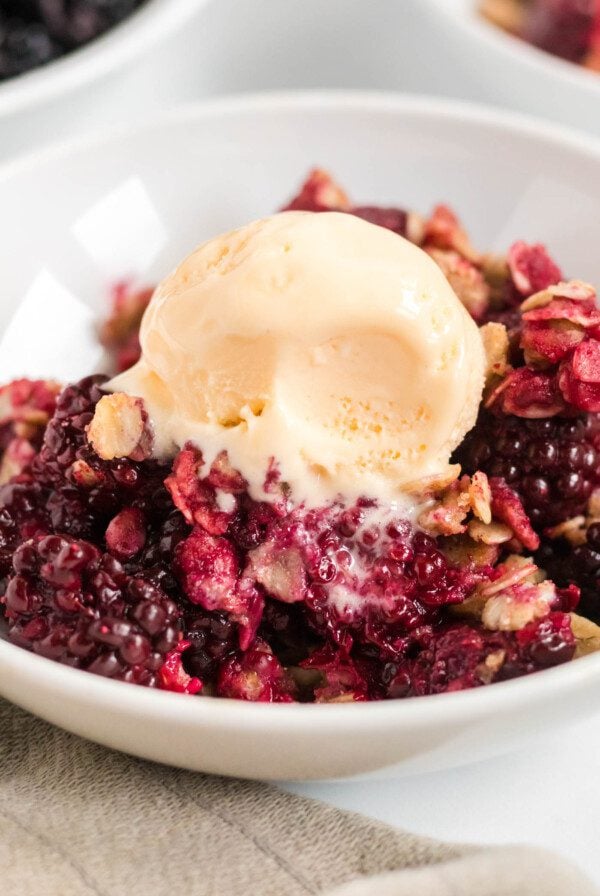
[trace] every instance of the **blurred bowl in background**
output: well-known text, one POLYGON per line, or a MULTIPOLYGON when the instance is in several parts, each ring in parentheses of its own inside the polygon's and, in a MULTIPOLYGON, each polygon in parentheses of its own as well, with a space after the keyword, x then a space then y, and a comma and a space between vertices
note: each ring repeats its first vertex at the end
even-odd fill
POLYGON ((480 0, 421 0, 421 7, 432 35, 439 39, 446 57, 442 59, 448 86, 444 91, 453 95, 493 103, 517 110, 546 117, 566 125, 586 130, 600 137, 600 75, 541 50, 506 33, 483 18, 479 12, 480 0))
MULTIPOLYGON (((24 149, 35 149, 38 143, 59 136, 76 122, 78 129, 97 123, 102 112, 117 101, 124 72, 138 60, 152 53, 206 5, 207 0, 149 0, 125 19, 91 42, 53 61, 20 75, 0 82, 0 157, 24 149)), ((168 78, 168 71, 161 70, 160 78, 168 78)))

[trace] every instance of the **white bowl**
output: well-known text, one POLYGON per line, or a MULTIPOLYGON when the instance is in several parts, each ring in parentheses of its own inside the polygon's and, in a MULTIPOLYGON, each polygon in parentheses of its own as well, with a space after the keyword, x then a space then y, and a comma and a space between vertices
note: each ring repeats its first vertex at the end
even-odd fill
POLYGON ((429 26, 443 42, 442 60, 446 70, 447 89, 454 95, 495 103, 520 111, 541 116, 600 135, 600 75, 541 50, 504 32, 484 19, 479 13, 480 0, 420 0, 423 13, 429 18, 429 26))
MULTIPOLYGON (((568 271, 579 277, 600 280, 597 246, 600 205, 600 145, 533 122, 482 109, 402 97, 345 93, 245 97, 183 110, 142 127, 98 139, 81 140, 5 167, 0 174, 0 264, 4 322, 27 300, 0 347, 0 379, 16 373, 79 376, 97 360, 90 342, 90 309, 99 312, 107 283, 129 274, 152 283, 202 238, 273 211, 292 194, 310 165, 328 166, 360 202, 396 203, 424 210, 443 199, 458 209, 479 246, 501 249, 518 237, 546 242, 568 271)), ((0 694, 53 723, 109 746, 161 762, 214 773, 273 779, 314 779, 370 773, 387 768, 402 772, 446 766, 489 756, 590 712, 600 686, 600 654, 522 679, 470 692, 370 704, 344 705, 261 705, 151 691, 66 668, 0 640, 0 694)))
MULTIPOLYGON (((0 83, 0 158, 8 157, 13 152, 28 149, 63 134, 66 129, 104 123, 110 116, 111 105, 121 101, 123 92, 128 95, 128 80, 119 77, 140 58, 147 57, 179 30, 206 5, 207 0, 148 0, 145 4, 117 25, 90 43, 52 62, 0 83)), ((169 67, 161 65, 156 75, 162 80, 171 78, 169 67)))

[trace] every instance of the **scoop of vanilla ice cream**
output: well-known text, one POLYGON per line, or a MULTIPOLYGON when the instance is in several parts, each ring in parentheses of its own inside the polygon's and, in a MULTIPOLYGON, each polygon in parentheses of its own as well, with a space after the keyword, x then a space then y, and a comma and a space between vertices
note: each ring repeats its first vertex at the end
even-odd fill
POLYGON ((387 230, 343 213, 285 212, 205 242, 159 285, 146 312, 141 329, 142 360, 132 369, 113 380, 109 388, 143 397, 153 422, 158 453, 167 454, 191 440, 201 449, 207 465, 225 449, 232 465, 244 475, 254 498, 265 499, 264 482, 272 458, 296 501, 319 505, 339 495, 349 499, 364 495, 389 501, 399 498, 408 483, 447 472, 451 453, 475 422, 483 387, 484 353, 478 329, 432 259, 415 245, 387 230))

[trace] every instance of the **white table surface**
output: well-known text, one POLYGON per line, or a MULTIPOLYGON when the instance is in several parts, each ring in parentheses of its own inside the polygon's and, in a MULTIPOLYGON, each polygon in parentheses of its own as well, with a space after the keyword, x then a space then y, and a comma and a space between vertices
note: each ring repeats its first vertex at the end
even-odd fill
MULTIPOLYGON (((110 126, 176 103, 227 92, 294 87, 351 87, 396 89, 477 97, 476 85, 463 90, 444 67, 444 48, 432 46, 421 33, 414 0, 216 0, 186 33, 185 47, 177 40, 157 51, 152 60, 141 62, 119 79, 118 83, 52 112, 58 124, 51 128, 47 111, 41 124, 31 119, 24 128, 0 123, 0 157, 38 147, 42 135, 61 136, 77 130, 110 126)), ((600 885, 600 850, 597 844, 600 820, 600 715, 560 733, 549 733, 547 742, 489 762, 433 774, 381 781, 288 785, 290 790, 367 814, 403 828, 440 839, 486 843, 528 842, 557 850, 579 863, 600 885)))
POLYGON ((285 789, 368 815, 409 831, 448 841, 497 844, 527 843, 555 850, 574 861, 600 885, 600 851, 598 847, 598 831, 600 819, 600 715, 558 733, 549 733, 547 741, 491 761, 424 775, 364 782, 317 783, 285 785, 285 789))

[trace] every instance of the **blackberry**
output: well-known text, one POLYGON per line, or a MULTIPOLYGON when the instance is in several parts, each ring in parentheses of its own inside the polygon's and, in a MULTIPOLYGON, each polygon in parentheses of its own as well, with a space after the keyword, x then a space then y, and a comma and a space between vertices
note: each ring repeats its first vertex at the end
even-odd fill
POLYGON ((600 523, 594 523, 587 529, 587 540, 584 544, 573 546, 564 538, 543 542, 537 556, 537 562, 559 587, 565 587, 572 583, 576 584, 581 590, 581 596, 577 612, 600 624, 600 523))
MULTIPOLYGON (((166 512, 164 518, 150 528, 148 540, 140 557, 135 559, 133 566, 137 565, 143 569, 148 576, 170 596, 174 599, 180 600, 181 590, 173 571, 173 560, 175 549, 180 542, 189 534, 189 527, 179 512, 173 510, 171 505, 166 512)), ((163 490, 160 490, 160 498, 164 499, 163 490)), ((168 502, 168 493, 164 490, 168 502)))
POLYGON ((141 574, 128 575, 118 560, 89 543, 55 535, 25 541, 16 551, 13 558, 13 574, 9 580, 4 600, 10 640, 43 656, 108 677, 153 687, 160 686, 159 672, 169 652, 175 649, 180 639, 181 615, 177 605, 141 574))
POLYGON ((40 531, 46 531, 43 507, 45 492, 39 484, 28 482, 23 483, 15 482, 4 485, 0 490, 0 594, 4 593, 7 580, 11 573, 13 552, 22 541, 40 531))
POLYGON ((198 607, 191 605, 184 614, 184 638, 191 643, 183 658, 184 667, 187 673, 198 678, 204 682, 214 682, 221 663, 234 655, 238 647, 238 627, 231 619, 230 615, 222 612, 213 612, 203 611, 198 607))
POLYGON ((15 76, 35 67, 48 63, 60 54, 59 47, 42 24, 34 22, 26 22, 19 19, 0 20, 0 80, 15 76))
POLYGON ((124 458, 103 462, 88 444, 86 429, 93 417, 95 406, 104 394, 101 388, 106 378, 94 375, 66 388, 59 397, 54 415, 47 426, 40 452, 34 459, 28 472, 34 482, 43 488, 42 510, 49 531, 68 534, 80 538, 89 538, 95 542, 102 541, 110 521, 124 508, 135 507, 146 516, 151 530, 162 523, 173 507, 163 483, 169 468, 154 461, 137 462, 124 458))
POLYGON ((287 666, 298 666, 316 647, 321 646, 321 642, 311 627, 307 617, 306 608, 303 603, 287 604, 266 597, 264 611, 259 632, 259 636, 271 645, 277 657, 287 666))
POLYGON ((33 465, 32 470, 35 480, 49 486, 63 483, 68 469, 78 458, 78 452, 86 447, 85 427, 92 421, 95 406, 104 394, 101 387, 107 378, 100 376, 90 376, 64 389, 57 401, 55 412, 46 429, 41 450, 33 465))
POLYGON ((65 51, 76 48, 94 39, 132 13, 135 8, 139 4, 139 0, 68 0, 68 2, 53 0, 38 0, 39 16, 49 34, 57 40, 65 51))
POLYGON ((0 0, 0 80, 16 76, 43 65, 93 40, 134 12, 146 0, 0 0))
POLYGON ((494 632, 486 630, 480 626, 455 623, 446 624, 431 633, 423 648, 416 657, 391 668, 387 675, 387 695, 393 698, 425 695, 467 689, 528 674, 569 661, 573 658, 576 646, 568 614, 554 612, 516 632, 494 632))
POLYGON ((454 458, 469 475, 480 469, 491 476, 502 476, 519 495, 536 530, 547 527, 584 512, 592 490, 600 485, 600 415, 594 414, 571 418, 527 419, 509 415, 495 416, 482 410, 475 427, 466 437, 454 458))
POLYGON ((86 428, 102 395, 102 377, 90 377, 64 390, 57 400, 55 412, 46 429, 42 446, 28 468, 0 489, 0 583, 10 639, 42 655, 107 676, 152 686, 186 686, 185 678, 176 674, 180 659, 171 657, 169 675, 162 677, 161 667, 181 642, 182 628, 178 586, 172 572, 172 556, 176 546, 190 531, 181 514, 175 511, 163 482, 169 468, 152 461, 134 462, 125 458, 107 462, 99 459, 87 443, 86 428))

